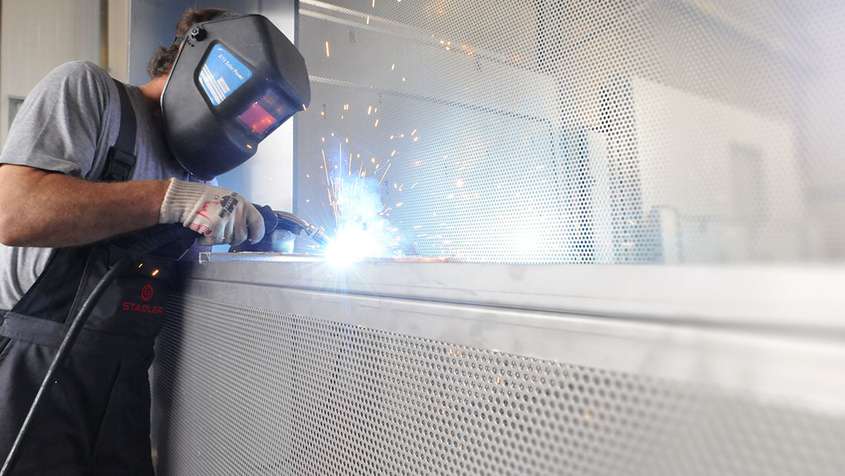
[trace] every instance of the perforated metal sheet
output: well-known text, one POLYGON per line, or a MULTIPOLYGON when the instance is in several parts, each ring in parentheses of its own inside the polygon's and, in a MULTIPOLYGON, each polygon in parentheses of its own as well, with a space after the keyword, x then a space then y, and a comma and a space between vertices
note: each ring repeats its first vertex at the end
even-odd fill
MULTIPOLYGON (((172 302, 170 318, 160 340, 155 399, 155 437, 161 475, 354 474, 544 474, 615 475, 836 475, 845 467, 845 421, 839 416, 822 414, 772 401, 762 401, 704 386, 527 357, 422 338, 344 323, 345 315, 332 320, 260 309, 241 308, 195 296, 172 302)), ((437 315, 406 314, 395 317, 419 320, 419 326, 437 326, 437 315)))
POLYGON ((312 75, 312 108, 298 116, 295 204, 300 213, 333 227, 322 154, 333 175, 357 175, 361 170, 380 179, 386 212, 409 244, 405 251, 485 262, 548 263, 674 263, 795 262, 840 260, 845 254, 845 168, 841 152, 845 147, 839 125, 845 113, 845 61, 839 51, 845 37, 845 7, 836 0, 747 2, 723 0, 539 1, 473 1, 301 0, 298 39, 312 75))

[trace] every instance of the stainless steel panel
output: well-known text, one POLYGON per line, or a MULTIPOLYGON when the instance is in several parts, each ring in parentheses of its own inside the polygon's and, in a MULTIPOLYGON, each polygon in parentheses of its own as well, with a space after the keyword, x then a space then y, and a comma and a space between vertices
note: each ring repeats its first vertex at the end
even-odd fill
MULTIPOLYGON (((839 338, 725 324, 700 326, 677 322, 653 323, 598 316, 512 310, 476 305, 439 303, 374 296, 295 289, 281 285, 249 284, 236 269, 229 268, 231 280, 191 278, 185 295, 171 303, 171 314, 160 342, 155 391, 156 443, 161 474, 826 474, 838 474, 844 463, 845 387, 840 369, 845 363, 845 351, 839 338)), ((274 263, 279 272, 291 263, 274 263)))
POLYGON ((838 50, 845 36, 845 9, 839 1, 737 3, 719 0, 640 0, 601 2, 551 1, 427 1, 301 0, 299 43, 312 73, 313 107, 298 117, 296 200, 298 211, 332 230, 344 207, 335 189, 351 188, 361 172, 378 180, 381 205, 406 244, 401 251, 478 262, 518 263, 735 263, 840 261, 845 254, 842 146, 837 120, 845 113, 845 67, 838 50))

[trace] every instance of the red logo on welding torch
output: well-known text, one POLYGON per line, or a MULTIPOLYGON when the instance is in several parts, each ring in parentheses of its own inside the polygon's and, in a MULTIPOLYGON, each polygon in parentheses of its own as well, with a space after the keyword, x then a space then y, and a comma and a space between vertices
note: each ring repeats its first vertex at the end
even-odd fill
POLYGON ((154 295, 154 289, 152 285, 148 283, 142 287, 140 294, 141 299, 143 302, 147 302, 151 300, 154 295))

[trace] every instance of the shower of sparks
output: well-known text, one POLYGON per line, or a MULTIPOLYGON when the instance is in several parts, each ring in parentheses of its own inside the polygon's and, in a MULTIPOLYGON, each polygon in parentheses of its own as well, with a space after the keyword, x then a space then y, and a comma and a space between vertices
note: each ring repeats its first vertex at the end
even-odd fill
MULTIPOLYGON (((368 257, 402 256, 401 246, 402 238, 398 228, 391 225, 387 218, 390 208, 385 208, 381 199, 380 186, 373 177, 365 178, 363 173, 353 177, 349 173, 345 176, 339 175, 327 190, 329 196, 334 201, 333 210, 336 210, 336 223, 334 236, 325 250, 327 261, 336 266, 344 267, 368 257)), ((351 168, 351 152, 347 157, 351 168)), ((364 160, 360 163, 363 172, 364 160)), ((396 206, 402 206, 400 201, 396 206)))

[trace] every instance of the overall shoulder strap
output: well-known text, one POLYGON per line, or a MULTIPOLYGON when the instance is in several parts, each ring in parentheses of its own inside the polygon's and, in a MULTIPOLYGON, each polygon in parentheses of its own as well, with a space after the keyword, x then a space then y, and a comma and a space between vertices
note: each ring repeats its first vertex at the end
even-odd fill
POLYGON ((118 92, 120 103, 120 125, 117 139, 114 145, 110 147, 103 170, 99 177, 99 181, 125 181, 130 179, 136 163, 135 149, 137 125, 135 113, 127 93, 125 85, 118 80, 114 80, 118 92))

